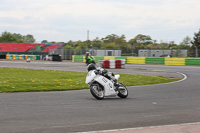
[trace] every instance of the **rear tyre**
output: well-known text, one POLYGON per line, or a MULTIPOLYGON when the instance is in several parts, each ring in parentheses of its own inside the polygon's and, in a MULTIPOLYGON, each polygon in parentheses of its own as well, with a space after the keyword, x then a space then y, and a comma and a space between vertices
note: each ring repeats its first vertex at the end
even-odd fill
POLYGON ((127 98, 128 94, 128 89, 127 89, 125 85, 124 87, 124 85, 120 83, 118 89, 118 96, 121 98, 127 98))
POLYGON ((93 61, 90 63, 96 64, 95 61, 93 61))
POLYGON ((100 100, 104 99, 104 91, 102 87, 97 84, 94 84, 90 86, 90 91, 93 96, 97 99, 100 100))

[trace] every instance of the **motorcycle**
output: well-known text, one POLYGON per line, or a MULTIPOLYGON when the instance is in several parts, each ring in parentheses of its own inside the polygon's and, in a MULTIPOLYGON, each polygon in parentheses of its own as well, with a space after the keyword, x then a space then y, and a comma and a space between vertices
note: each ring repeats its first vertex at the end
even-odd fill
MULTIPOLYGON (((104 76, 98 74, 98 71, 94 70, 90 70, 92 71, 89 71, 86 77, 86 79, 85 83, 89 85, 90 87, 90 91, 93 96, 97 99, 100 100, 104 99, 104 97, 119 96, 121 98, 127 98, 128 94, 128 89, 121 83, 120 83, 117 81, 118 83, 116 86, 115 83, 112 79, 109 79, 104 76)), ((115 79, 118 80, 120 77, 120 75, 114 75, 115 79)))
POLYGON ((87 58, 86 61, 86 65, 92 64, 90 63, 97 64, 95 62, 95 58, 94 58, 91 56, 87 58))

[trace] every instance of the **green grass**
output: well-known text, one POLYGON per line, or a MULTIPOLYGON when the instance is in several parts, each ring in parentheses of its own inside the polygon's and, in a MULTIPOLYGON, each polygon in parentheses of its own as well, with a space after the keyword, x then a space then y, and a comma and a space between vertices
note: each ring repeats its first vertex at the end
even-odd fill
MULTIPOLYGON (((70 90, 87 89, 90 87, 89 86, 85 84, 85 78, 87 74, 88 73, 74 72, 70 72, 51 70, 39 70, 31 69, 9 68, 0 68, 0 93, 5 92, 19 92, 40 91, 55 91, 70 90)), ((140 75, 120 74, 121 76, 119 80, 119 82, 120 82, 127 86, 145 85, 152 84, 157 84, 171 82, 179 80, 180 79, 170 79, 162 77, 150 76, 140 75)))

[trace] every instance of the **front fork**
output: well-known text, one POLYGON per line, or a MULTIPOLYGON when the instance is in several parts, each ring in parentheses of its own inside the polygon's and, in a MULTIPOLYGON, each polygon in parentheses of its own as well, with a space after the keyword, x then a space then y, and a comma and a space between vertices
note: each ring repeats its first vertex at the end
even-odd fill
POLYGON ((97 83, 91 83, 90 86, 90 88, 96 86, 97 86, 97 90, 96 88, 97 91, 101 91, 100 88, 99 84, 97 83))

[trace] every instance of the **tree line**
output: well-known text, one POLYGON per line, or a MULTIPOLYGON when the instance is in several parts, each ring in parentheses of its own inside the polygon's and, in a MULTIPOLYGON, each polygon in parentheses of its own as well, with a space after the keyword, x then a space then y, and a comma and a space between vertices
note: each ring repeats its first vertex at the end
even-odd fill
POLYGON ((26 35, 22 35, 18 33, 11 33, 6 31, 2 33, 0 37, 0 42, 8 43, 12 43, 10 42, 15 43, 33 43, 37 40, 35 40, 33 35, 28 34, 26 35))
MULTIPOLYGON (((98 49, 119 49, 128 51, 130 51, 126 53, 135 53, 137 56, 138 49, 187 49, 188 51, 188 56, 191 56, 200 55, 200 28, 199 31, 194 33, 194 37, 192 39, 188 36, 185 37, 180 44, 175 44, 175 42, 173 41, 166 42, 162 41, 158 42, 158 41, 153 39, 148 35, 139 34, 133 38, 128 41, 127 41, 125 36, 124 34, 120 35, 112 34, 100 39, 100 38, 96 37, 96 38, 92 40, 78 41, 71 41, 71 40, 67 42, 49 42, 46 40, 41 41, 41 43, 60 43, 64 44, 64 47, 78 50, 79 49, 91 48, 98 49)), ((27 34, 29 35, 22 35, 18 33, 11 33, 6 31, 1 34, 0 38, 0 42, 4 42, 27 43, 33 43, 36 41, 33 35, 27 34)))

